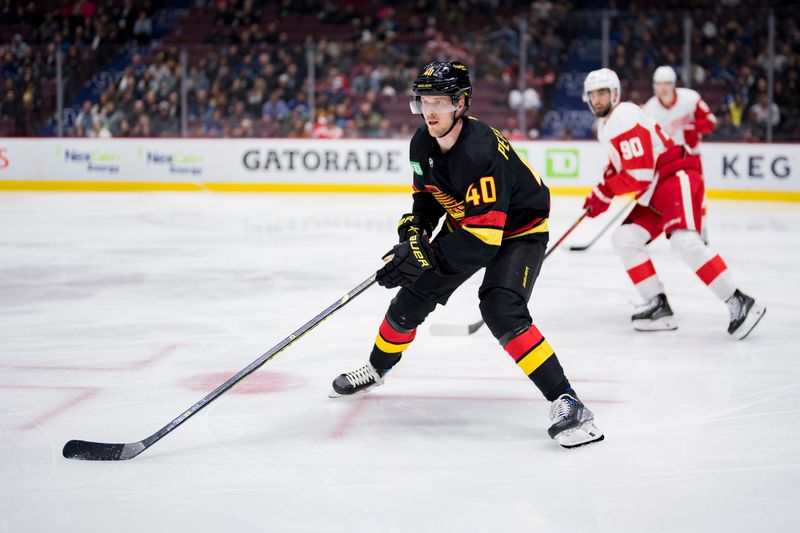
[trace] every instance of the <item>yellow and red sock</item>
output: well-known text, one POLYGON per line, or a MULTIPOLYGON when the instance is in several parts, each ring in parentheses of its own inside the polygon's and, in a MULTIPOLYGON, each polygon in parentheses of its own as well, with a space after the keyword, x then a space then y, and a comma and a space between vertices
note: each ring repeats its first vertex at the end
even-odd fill
POLYGON ((380 326, 373 349, 370 356, 370 362, 378 371, 387 371, 399 362, 403 352, 413 340, 416 334, 416 329, 410 330, 404 330, 391 325, 388 318, 384 317, 384 319, 380 326))
POLYGON ((553 349, 535 326, 531 325, 529 329, 507 342, 503 347, 522 370, 534 383, 549 401, 553 401, 570 387, 567 379, 553 349))

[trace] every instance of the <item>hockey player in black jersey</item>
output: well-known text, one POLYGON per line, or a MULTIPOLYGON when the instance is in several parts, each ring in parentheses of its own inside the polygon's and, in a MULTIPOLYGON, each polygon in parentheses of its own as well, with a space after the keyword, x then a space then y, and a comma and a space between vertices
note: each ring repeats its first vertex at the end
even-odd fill
POLYGON ((592 412, 578 399, 549 343, 532 323, 527 304, 541 267, 548 239, 549 191, 537 173, 521 159, 499 131, 467 115, 472 94, 468 68, 459 62, 432 62, 415 78, 410 106, 413 113, 421 115, 426 123, 415 132, 410 145, 410 162, 413 173, 413 206, 411 212, 401 217, 398 226, 400 242, 384 257, 391 259, 377 272, 377 283, 387 288, 401 287, 383 318, 368 364, 334 379, 332 397, 356 394, 383 384, 387 372, 400 361, 402 353, 415 338, 416 330, 438 303, 444 305, 454 290, 481 268, 486 268, 479 294, 481 315, 495 338, 551 403, 550 414, 552 421, 548 434, 566 448, 603 440, 603 433, 595 426, 592 412), (430 238, 441 217, 446 219, 435 238, 430 238))

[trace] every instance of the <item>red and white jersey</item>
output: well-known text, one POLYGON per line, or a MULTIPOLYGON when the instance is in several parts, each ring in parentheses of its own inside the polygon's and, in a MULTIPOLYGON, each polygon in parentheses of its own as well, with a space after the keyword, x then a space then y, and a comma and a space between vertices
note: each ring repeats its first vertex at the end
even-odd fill
POLYGON ((653 117, 665 132, 677 143, 689 145, 696 154, 697 148, 701 136, 712 132, 715 128, 717 122, 716 118, 698 92, 687 88, 675 88, 675 98, 670 106, 664 106, 656 96, 651 97, 642 107, 645 113, 653 117))
POLYGON ((670 137, 663 132, 659 125, 638 106, 630 102, 622 102, 615 107, 598 128, 598 139, 605 146, 609 159, 609 164, 606 169, 603 182, 613 195, 623 194, 632 192, 636 193, 640 204, 647 205, 657 182, 659 157, 671 148, 677 149, 677 146, 670 137))

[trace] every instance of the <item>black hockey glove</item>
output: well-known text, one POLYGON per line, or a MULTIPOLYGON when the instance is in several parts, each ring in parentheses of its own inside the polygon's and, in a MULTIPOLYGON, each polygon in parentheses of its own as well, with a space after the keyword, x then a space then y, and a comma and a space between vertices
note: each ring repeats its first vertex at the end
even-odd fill
POLYGON ((404 242, 408 240, 411 235, 422 235, 423 233, 430 237, 433 231, 433 229, 428 221, 423 216, 418 214, 409 213, 403 215, 399 221, 397 227, 399 238, 399 242, 404 242))
POLYGON ((399 286, 404 287, 411 285, 426 271, 435 267, 435 257, 426 235, 411 235, 408 240, 394 246, 392 250, 383 256, 392 258, 376 273, 376 280, 381 286, 391 289, 399 286))

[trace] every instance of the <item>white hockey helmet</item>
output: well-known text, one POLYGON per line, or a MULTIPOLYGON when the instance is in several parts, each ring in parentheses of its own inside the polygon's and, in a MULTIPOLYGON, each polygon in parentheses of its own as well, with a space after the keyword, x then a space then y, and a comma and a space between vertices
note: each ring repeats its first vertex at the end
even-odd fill
POLYGON ((606 68, 602 68, 590 72, 585 79, 582 99, 594 114, 594 110, 589 99, 589 92, 600 89, 609 89, 611 96, 611 108, 613 108, 621 101, 621 84, 618 76, 613 70, 606 68))
POLYGON ((674 85, 677 80, 677 75, 674 69, 671 66, 666 65, 660 66, 654 72, 652 80, 653 84, 662 83, 670 83, 674 85))

